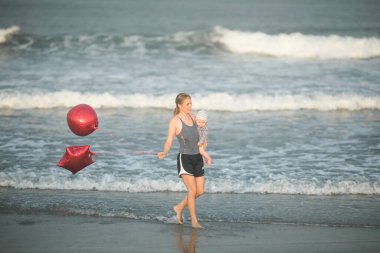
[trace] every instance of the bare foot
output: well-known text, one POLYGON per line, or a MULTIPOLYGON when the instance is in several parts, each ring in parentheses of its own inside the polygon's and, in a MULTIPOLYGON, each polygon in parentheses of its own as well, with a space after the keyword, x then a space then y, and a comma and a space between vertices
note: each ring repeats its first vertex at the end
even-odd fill
POLYGON ((203 228, 198 222, 194 224, 192 224, 192 228, 199 229, 203 229, 203 228))
POLYGON ((176 214, 178 223, 181 224, 183 224, 182 219, 182 212, 179 211, 177 206, 173 206, 173 210, 176 214))

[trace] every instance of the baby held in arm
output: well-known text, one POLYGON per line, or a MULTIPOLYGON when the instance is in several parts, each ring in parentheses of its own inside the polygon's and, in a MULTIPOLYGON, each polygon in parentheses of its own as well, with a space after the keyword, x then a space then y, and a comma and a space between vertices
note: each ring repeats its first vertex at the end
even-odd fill
POLYGON ((208 139, 208 133, 207 122, 208 116, 206 111, 204 110, 200 110, 196 115, 196 122, 199 135, 199 143, 198 141, 199 152, 202 156, 205 162, 209 167, 212 163, 212 159, 208 153, 207 154, 206 150, 208 139))

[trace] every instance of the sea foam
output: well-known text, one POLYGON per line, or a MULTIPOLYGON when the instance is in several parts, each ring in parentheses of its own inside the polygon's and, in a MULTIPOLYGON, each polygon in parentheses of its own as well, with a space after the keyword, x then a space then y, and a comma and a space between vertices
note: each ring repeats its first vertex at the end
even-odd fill
POLYGON ((240 54, 264 55, 274 57, 308 58, 325 59, 340 59, 355 58, 362 59, 376 57, 380 57, 380 39, 375 37, 361 38, 356 38, 348 36, 330 35, 326 36, 318 35, 306 35, 301 33, 277 34, 272 35, 260 32, 248 32, 236 30, 232 30, 221 27, 214 27, 212 40, 216 43, 220 43, 227 50, 233 53, 240 54))
MULTIPOLYGON (((92 34, 44 36, 26 35, 16 43, 17 49, 22 50, 33 48, 40 50, 84 50, 88 53, 107 52, 132 50, 134 52, 143 54, 160 51, 190 51, 194 53, 216 52, 225 51, 229 53, 247 55, 251 57, 260 56, 267 56, 277 58, 290 58, 319 60, 338 59, 366 59, 380 57, 380 37, 361 37, 345 36, 334 34, 327 35, 313 34, 306 34, 299 32, 270 34, 258 31, 252 31, 234 30, 219 26, 217 26, 209 30, 180 31, 172 34, 151 35, 131 34, 120 34, 112 35, 104 33, 92 34)), ((19 27, 14 26, 7 29, 0 29, 0 43, 7 41, 11 36, 19 31, 19 27)))
MULTIPOLYGON (((30 171, 29 172, 21 171, 9 173, 4 172, 0 172, 0 187, 10 187, 18 189, 35 189, 86 190, 132 192, 136 193, 141 192, 183 192, 186 190, 181 182, 174 176, 169 176, 164 179, 136 175, 130 178, 125 178, 116 176, 109 174, 97 175, 97 176, 86 173, 82 173, 71 177, 70 173, 59 169, 53 169, 58 171, 47 174, 42 174, 30 171)), ((296 181, 285 178, 278 179, 262 178, 255 180, 237 180, 222 178, 215 178, 208 182, 205 191, 209 193, 236 193, 287 194, 318 195, 351 194, 355 194, 376 195, 380 194, 380 185, 376 182, 372 182, 366 181, 360 182, 350 179, 336 181, 330 180, 322 182, 309 181, 306 179, 296 181)))
MULTIPOLYGON (((271 111, 294 110, 312 110, 323 111, 346 110, 350 111, 365 110, 380 110, 380 97, 375 95, 373 96, 368 96, 353 94, 346 94, 332 95, 320 93, 312 94, 278 95, 252 94, 231 94, 223 92, 218 93, 202 94, 193 94, 193 109, 202 109, 214 111, 233 111, 237 112, 252 111, 271 111)), ((172 109, 174 104, 173 99, 176 94, 159 95, 141 94, 140 93, 132 94, 94 93, 85 93, 66 90, 61 91, 41 93, 0 93, 0 108, 21 109, 31 109, 68 108, 84 102, 95 108, 149 108, 172 109)))
POLYGON ((18 26, 12 26, 12 27, 5 29, 0 29, 0 44, 4 43, 14 34, 18 33, 20 29, 18 26))

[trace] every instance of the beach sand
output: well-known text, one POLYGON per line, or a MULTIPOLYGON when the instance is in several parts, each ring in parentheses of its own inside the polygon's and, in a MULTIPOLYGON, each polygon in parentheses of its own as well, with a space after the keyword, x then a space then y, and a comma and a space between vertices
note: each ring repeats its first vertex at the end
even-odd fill
POLYGON ((80 216, 60 216, 40 214, 4 214, 0 215, 0 244, 3 252, 156 252, 307 252, 380 252, 380 228, 348 227, 333 227, 309 225, 261 224, 221 223, 214 222, 202 223, 207 228, 200 230, 193 230, 189 224, 182 225, 168 224, 157 222, 132 220, 124 218, 80 216))

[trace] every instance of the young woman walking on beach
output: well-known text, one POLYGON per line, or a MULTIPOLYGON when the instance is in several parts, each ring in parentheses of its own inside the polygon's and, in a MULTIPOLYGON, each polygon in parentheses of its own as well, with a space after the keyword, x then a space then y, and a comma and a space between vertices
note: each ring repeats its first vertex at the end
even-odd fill
POLYGON ((173 115, 169 123, 167 138, 163 147, 163 151, 158 153, 157 157, 162 160, 167 154, 171 148, 174 137, 176 135, 180 145, 180 151, 177 157, 177 162, 178 174, 181 178, 187 190, 187 195, 182 201, 173 207, 173 209, 176 214, 179 223, 182 224, 182 214, 183 210, 187 205, 189 211, 193 228, 201 228, 196 215, 195 199, 204 193, 204 180, 203 159, 199 151, 198 145, 199 137, 195 120, 195 116, 191 113, 192 103, 190 95, 185 93, 181 93, 176 96, 175 102, 176 104, 173 115))

